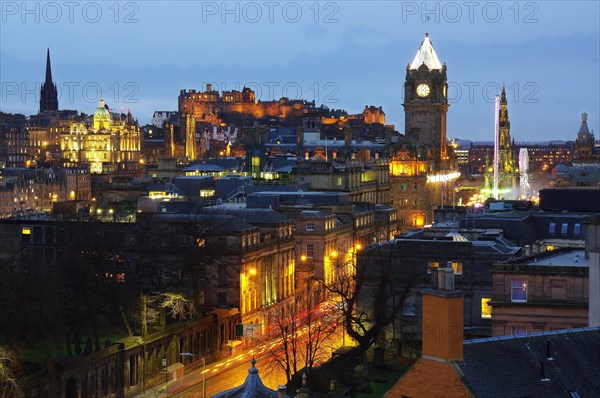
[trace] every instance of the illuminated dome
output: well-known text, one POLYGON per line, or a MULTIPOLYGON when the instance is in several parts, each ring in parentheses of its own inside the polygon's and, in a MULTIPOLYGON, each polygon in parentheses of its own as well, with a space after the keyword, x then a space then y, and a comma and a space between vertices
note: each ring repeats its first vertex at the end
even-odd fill
POLYGON ((110 114, 108 110, 105 105, 105 103, 101 97, 99 104, 99 106, 96 110, 94 114, 95 119, 97 117, 106 118, 110 119, 110 114))
POLYGON ((94 126, 94 130, 109 129, 110 127, 111 118, 109 110, 106 108, 105 103, 101 97, 99 104, 99 106, 95 111, 93 119, 94 126))

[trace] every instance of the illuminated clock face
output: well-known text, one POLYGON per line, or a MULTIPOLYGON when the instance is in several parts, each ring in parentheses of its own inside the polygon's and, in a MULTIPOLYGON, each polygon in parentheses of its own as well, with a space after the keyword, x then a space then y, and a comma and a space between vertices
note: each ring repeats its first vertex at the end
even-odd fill
POLYGON ((425 97, 429 95, 430 91, 430 89, 428 85, 426 84, 419 84, 416 89, 417 95, 419 95, 421 97, 425 97))

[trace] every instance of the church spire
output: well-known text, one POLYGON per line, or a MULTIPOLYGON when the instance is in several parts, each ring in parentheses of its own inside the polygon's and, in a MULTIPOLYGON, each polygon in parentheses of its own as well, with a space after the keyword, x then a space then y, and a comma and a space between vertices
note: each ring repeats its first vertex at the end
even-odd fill
POLYGON ((47 52, 46 68, 45 83, 48 84, 52 84, 52 80, 51 65, 49 49, 48 47, 47 52))
POLYGON ((49 48, 47 50, 46 69, 45 80, 41 87, 40 96, 40 107, 39 112, 42 113, 48 111, 58 111, 58 94, 56 84, 52 80, 51 66, 49 48))
POLYGON ((505 85, 503 84, 501 96, 501 103, 503 104, 507 104, 505 88, 505 85))

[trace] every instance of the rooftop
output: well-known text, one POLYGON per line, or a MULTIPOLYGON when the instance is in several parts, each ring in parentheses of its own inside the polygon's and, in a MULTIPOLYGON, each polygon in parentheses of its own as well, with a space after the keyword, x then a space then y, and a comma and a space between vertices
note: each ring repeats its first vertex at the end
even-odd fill
POLYGON ((585 258, 585 250, 572 250, 572 251, 556 253, 555 255, 551 255, 543 257, 536 256, 521 264, 529 265, 546 266, 570 266, 589 267, 589 259, 585 258))
POLYGON ((592 327, 536 333, 520 336, 510 336, 464 341, 464 359, 453 362, 463 374, 463 381, 474 396, 481 397, 586 397, 598 396, 600 390, 600 362, 597 357, 600 347, 600 327, 592 327))

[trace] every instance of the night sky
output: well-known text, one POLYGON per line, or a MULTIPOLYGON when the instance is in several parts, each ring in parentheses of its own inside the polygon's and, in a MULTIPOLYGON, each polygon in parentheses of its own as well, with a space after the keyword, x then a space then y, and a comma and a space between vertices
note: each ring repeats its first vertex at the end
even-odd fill
POLYGON ((481 141, 493 140, 493 97, 502 84, 506 84, 512 136, 518 141, 575 139, 580 123, 580 114, 587 111, 589 127, 598 135, 600 115, 600 10, 598 1, 486 2, 405 2, 397 1, 285 2, 158 1, 38 2, 2 1, 0 32, 0 109, 5 112, 36 113, 39 85, 44 78, 46 48, 50 47, 54 79, 60 90, 59 107, 93 113, 101 93, 112 110, 129 109, 143 123, 148 123, 154 110, 176 110, 179 89, 202 89, 208 81, 217 89, 240 89, 245 85, 257 90, 257 99, 268 100, 281 97, 302 98, 358 114, 367 105, 383 106, 388 122, 404 132, 403 87, 406 65, 413 59, 426 31, 429 35, 441 62, 447 64, 449 88, 448 136, 481 141))

